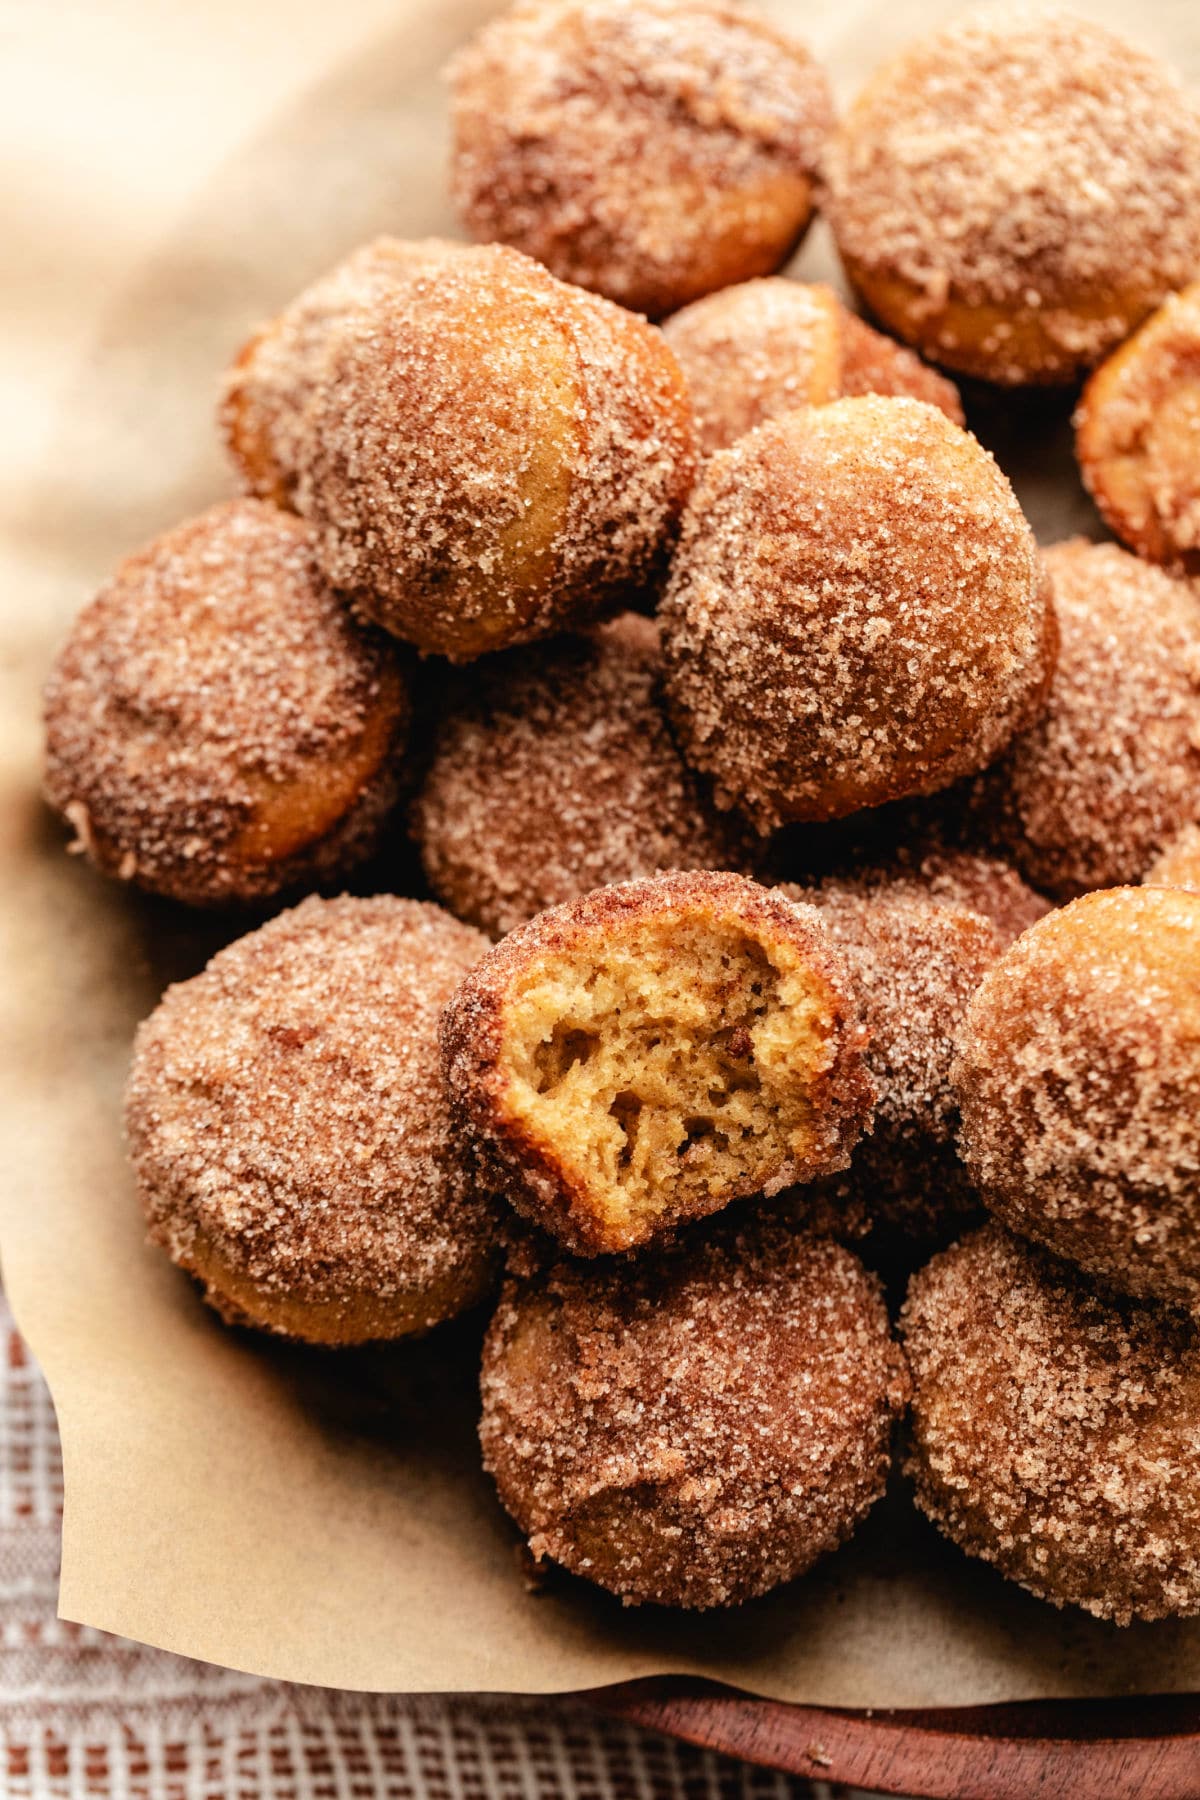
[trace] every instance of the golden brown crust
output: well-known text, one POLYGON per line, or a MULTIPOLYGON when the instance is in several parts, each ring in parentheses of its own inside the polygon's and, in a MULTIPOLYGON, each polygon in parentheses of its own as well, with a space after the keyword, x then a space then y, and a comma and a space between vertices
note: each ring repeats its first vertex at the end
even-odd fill
POLYGON ((602 1266, 565 1264, 505 1289, 484 1352, 481 1445, 502 1502, 529 1538, 531 1549, 631 1601, 697 1608, 734 1605, 795 1577, 846 1538, 884 1490, 892 1425, 908 1398, 902 1354, 892 1339, 878 1283, 847 1250, 764 1220, 742 1220, 641 1259, 602 1266))
POLYGON ((79 616, 52 670, 45 693, 47 799, 74 827, 79 847, 106 873, 195 905, 241 903, 336 879, 371 851, 397 794, 411 708, 401 670, 386 639, 357 629, 317 568, 311 531, 302 522, 253 499, 216 506, 131 555, 79 616))
POLYGON ((1106 299, 1045 311, 950 299, 933 307, 920 286, 877 273, 843 250, 842 261, 848 278, 865 309, 885 327, 905 339, 923 356, 961 375, 1003 387, 1069 387, 1142 320, 1162 289, 1133 286, 1120 289, 1106 299))
POLYGON ((664 322, 664 334, 688 380, 704 454, 726 448, 759 424, 809 405, 823 404, 841 396, 869 394, 906 395, 935 405, 960 426, 964 420, 954 384, 925 365, 910 351, 883 336, 846 311, 829 287, 766 277, 721 290, 687 306, 664 322))
POLYGON ((382 1293, 373 1288, 330 1293, 323 1283, 319 1292, 287 1291, 262 1285, 217 1250, 203 1232, 196 1231, 185 1252, 173 1258, 199 1284, 205 1300, 226 1324, 328 1348, 346 1348, 422 1335, 488 1299, 495 1290, 499 1260, 493 1245, 480 1242, 475 1255, 464 1255, 458 1265, 415 1286, 395 1293, 382 1293))
POLYGON ((815 172, 833 115, 826 78, 805 48, 754 13, 722 0, 526 0, 488 24, 452 63, 453 119, 452 187, 458 213, 474 238, 514 244, 566 279, 657 318, 712 290, 778 269, 791 253, 811 219, 815 172))
POLYGON ((1044 712, 980 780, 969 800, 970 827, 1012 858, 1028 880, 1063 900, 1090 889, 1138 882, 1156 853, 1184 823, 1200 818, 1200 609, 1185 585, 1117 547, 1072 540, 1047 549, 1043 559, 1053 584, 1061 637, 1058 663, 1044 712))
POLYGON ((694 470, 694 426, 683 377, 659 332, 635 316, 559 281, 527 257, 497 245, 458 250, 419 267, 349 315, 335 334, 297 429, 297 507, 315 523, 325 573, 370 617, 421 650, 461 660, 551 634, 611 607, 654 575, 672 539, 694 470))
POLYGON ((1152 1306, 1102 1299, 1067 1266, 991 1224, 938 1257, 914 1279, 900 1320, 913 1377, 912 1448, 907 1464, 919 1506, 952 1541, 1055 1606, 1072 1605, 1119 1624, 1200 1613, 1200 1336, 1185 1316, 1152 1306))
POLYGON ((1170 299, 1124 344, 1097 369, 1085 387, 1075 417, 1077 454, 1082 477, 1110 528, 1136 553, 1187 575, 1200 575, 1200 281, 1170 299))
MULTIPOLYGON (((518 1211, 579 1255, 625 1250, 759 1190, 773 1191, 844 1165, 869 1113, 873 1090, 862 1068, 863 1031, 843 963, 815 913, 734 874, 695 871, 630 881, 551 909, 515 930, 481 960, 450 1003, 441 1024, 443 1071, 460 1123, 478 1142, 492 1176, 518 1211), (760 961, 771 1031, 796 1034, 797 1050, 778 1052, 788 1096, 804 1119, 780 1151, 768 1150, 774 1139, 747 1131, 712 1175, 687 1134, 646 1159, 652 1177, 668 1165, 675 1179, 652 1181, 651 1205, 612 1207, 608 1189, 622 1186, 623 1162, 609 1182, 598 1173, 589 1141, 566 1139, 552 1110, 556 1092, 550 1083, 532 1095, 522 1070, 531 1051, 523 1004, 547 975, 566 966, 590 994, 604 988, 604 972, 645 929, 660 935, 685 990, 693 971, 683 946, 689 932, 726 963, 725 989, 701 987, 662 1002, 654 993, 627 1007, 626 1027, 658 1044, 692 1042, 697 1069, 708 1049, 735 1034, 739 1043, 718 1055, 717 1093, 690 1095, 693 1110, 705 1109, 704 1128, 721 1140, 720 1114, 748 1087, 767 1082, 770 1054, 749 1025, 733 1025, 737 960, 743 953, 760 961), (794 1026, 777 990, 794 987, 794 1026), (696 1181, 686 1178, 699 1160, 696 1181)), ((675 1078, 651 1065, 632 1072, 630 1147, 644 1136, 653 1146, 676 1105, 675 1078)), ((536 1019, 539 1046, 569 1045, 581 1026, 573 1010, 583 1003, 570 990, 536 1019)), ((607 1111, 620 1123, 627 1095, 620 1093, 607 1111)), ((581 1135, 591 1122, 580 1107, 572 1122, 581 1135)), ((603 1031, 588 1014, 588 1031, 603 1031)))
POLYGON ((336 333, 357 310, 377 303, 380 295, 415 271, 455 252, 455 246, 444 240, 409 241, 383 236, 362 246, 302 292, 277 317, 260 328, 243 347, 223 379, 218 418, 233 463, 245 491, 284 507, 292 506, 298 470, 301 421, 336 333))
POLYGON ((718 805, 739 806, 762 833, 794 820, 827 820, 910 794, 932 792, 987 764, 1041 708, 1057 645, 1053 609, 1031 533, 1008 482, 987 452, 932 407, 909 399, 861 396, 770 422, 710 460, 691 500, 662 608, 668 693, 682 747, 691 762, 713 778, 718 805))
POLYGON ((430 905, 383 896, 371 899, 309 900, 224 949, 197 978, 171 988, 138 1033, 126 1100, 126 1132, 152 1239, 204 1286, 206 1298, 227 1320, 318 1343, 343 1345, 423 1331, 484 1297, 497 1262, 497 1210, 452 1129, 438 1065, 437 1036, 440 1009, 486 945, 484 937, 430 905))
POLYGON ((1200 114, 1161 65, 1097 24, 1062 13, 996 5, 962 17, 910 47, 876 73, 832 139, 826 162, 827 208, 847 273, 874 316, 923 353, 954 369, 1006 385, 1067 382, 1094 365, 1173 289, 1193 278, 1200 261, 1200 114))
POLYGON ((601 886, 669 869, 714 868, 751 872, 759 853, 756 835, 716 809, 702 781, 683 762, 667 728, 659 691, 661 658, 656 627, 640 615, 624 614, 590 633, 488 658, 474 667, 439 723, 427 776, 412 808, 412 829, 432 891, 456 914, 498 938, 539 912, 601 886))
POLYGON ((960 1149, 986 1204, 1000 1219, 1120 1292, 1200 1307, 1200 896, 1185 890, 1147 887, 1116 889, 1087 895, 1045 918, 1019 939, 985 978, 970 1003, 953 1074, 962 1116, 960 1149))

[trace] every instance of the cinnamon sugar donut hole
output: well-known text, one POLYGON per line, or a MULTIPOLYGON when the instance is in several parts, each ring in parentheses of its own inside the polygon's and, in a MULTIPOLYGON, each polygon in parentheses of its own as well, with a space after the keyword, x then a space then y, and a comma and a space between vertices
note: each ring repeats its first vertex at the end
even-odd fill
POLYGON ((829 878, 813 888, 786 885, 781 892, 814 905, 848 963, 870 1036, 863 1060, 878 1090, 872 1130, 855 1147, 849 1168, 795 1193, 795 1208, 801 1220, 815 1204, 835 1223, 840 1212, 851 1235, 870 1228, 879 1245, 945 1242, 962 1223, 978 1214, 981 1203, 954 1147, 959 1114, 950 1075, 957 1037, 973 993, 1006 947, 1006 938, 992 918, 918 878, 865 873, 857 877, 829 878))
POLYGON ((1111 530, 1136 553, 1187 575, 1200 575, 1200 280, 1170 299, 1123 345, 1096 370, 1085 387, 1075 417, 1077 454, 1082 477, 1111 530))
POLYGON ((291 889, 333 881, 372 851, 397 795, 410 712, 406 685, 387 640, 358 630, 319 572, 311 530, 300 520, 248 498, 222 504, 165 534, 127 559, 77 618, 45 689, 45 793, 76 833, 76 846, 104 873, 195 906, 259 901, 291 889))
POLYGON ((645 1257, 599 1266, 562 1263, 530 1281, 508 1283, 485 1342, 480 1441, 502 1503, 526 1536, 534 1558, 550 1560, 633 1603, 649 1602, 696 1609, 736 1605, 796 1577, 846 1539, 884 1491, 893 1423, 908 1399, 908 1376, 890 1328, 878 1283, 847 1250, 776 1223, 744 1218, 645 1257))
POLYGON ((792 821, 833 819, 907 795, 932 792, 989 763, 1039 710, 1053 665, 1056 638, 1052 608, 1033 537, 1007 480, 988 452, 931 406, 905 398, 864 397, 841 400, 767 423, 709 461, 690 503, 662 608, 667 688, 681 745, 690 762, 713 779, 718 805, 740 807, 762 834, 792 821))
POLYGON ((1200 895, 1180 889, 1145 887, 1108 890, 1085 896, 1043 919, 1015 943, 982 981, 969 1006, 953 1074, 962 1117, 960 1149, 987 1206, 1003 1221, 1119 1292, 1200 1308, 1200 895))
POLYGON ((767 846, 768 865, 776 880, 811 885, 832 878, 916 886, 934 897, 982 913, 996 924, 1006 945, 1050 909, 1052 902, 1025 881, 1010 859, 987 846, 981 820, 975 813, 976 778, 970 778, 936 794, 910 797, 821 825, 797 824, 780 833, 767 846))
POLYGON ((833 116, 828 82, 807 49, 750 10, 717 0, 525 0, 486 25, 449 67, 453 99, 452 193, 461 220, 474 238, 514 244, 566 279, 655 318, 706 293, 780 268, 798 244, 812 217, 815 176, 833 116))
POLYGON ((488 941, 430 904, 381 896, 307 901, 221 951, 200 976, 171 988, 138 1033, 126 1099, 127 1136, 152 1239, 202 1285, 206 1299, 227 1321, 318 1344, 347 1345, 420 1333, 483 1299, 497 1269, 498 1213, 451 1125, 438 1064, 437 1037, 440 1011, 488 941))
POLYGON ((362 308, 371 309, 388 290, 414 272, 454 253, 457 247, 445 240, 408 241, 383 236, 361 247, 301 293, 284 311, 249 338, 222 381, 218 420, 238 477, 247 492, 286 508, 292 506, 299 465, 299 425, 337 331, 362 308))
POLYGON ((1093 545, 1078 538, 1053 546, 1043 556, 1052 581, 1061 636, 1058 665, 1043 714, 979 782, 968 809, 979 832, 1010 857, 1029 881, 1063 900, 1091 889, 1138 882, 1156 854, 1185 823, 1200 819, 1200 607, 1187 586, 1113 545, 1093 545))
POLYGON ((912 1282, 900 1321, 912 1374, 911 1449, 906 1465, 919 1507, 953 1543, 1055 1606, 1071 1605, 1120 1624, 1200 1613, 1200 1333, 1182 1313, 1099 1295, 1069 1267, 992 1223, 935 1258, 912 1282))
POLYGON ((448 1006, 443 1023, 443 1067, 461 1122, 478 1139, 490 1172, 517 1210, 575 1253, 588 1256, 631 1249, 739 1198, 779 1190, 843 1165, 869 1114, 873 1089, 862 1067, 863 1028, 845 966, 816 913, 733 873, 672 873, 612 886, 550 910, 515 930, 481 960, 448 1006))
POLYGON ((829 287, 771 277, 738 284, 694 302, 664 322, 663 331, 687 378, 704 454, 727 447, 757 425, 807 405, 824 404, 838 397, 868 393, 906 395, 932 403, 960 426, 965 421, 954 384, 920 362, 919 358, 850 314, 829 287))
POLYGON ((999 858, 972 850, 923 847, 919 844, 902 848, 887 867, 860 870, 858 880, 876 888, 885 886, 889 892, 921 892, 937 903, 979 914, 989 920, 996 930, 1004 948, 1052 909, 1052 902, 1028 885, 1010 864, 999 858))
POLYGON ((682 373, 657 329, 606 301, 566 285, 514 250, 495 245, 457 250, 431 259, 354 311, 335 332, 297 429, 297 507, 315 524, 326 574, 370 617, 418 649, 461 661, 551 634, 586 619, 649 580, 665 555, 692 480, 695 456, 694 425, 682 373))
POLYGON ((1146 872, 1144 884, 1187 888, 1200 893, 1200 824, 1193 824, 1184 828, 1171 839, 1163 851, 1146 872))
POLYGON ((972 12, 919 41, 875 73, 833 138, 826 158, 827 210, 847 274, 873 315, 922 353, 954 370, 1007 386, 1070 382, 1114 348, 1168 294, 1200 271, 1200 113, 1161 64, 1098 24, 1071 15, 1006 5, 972 12))
POLYGON ((956 384, 903 345, 873 327, 843 306, 840 310, 842 352, 841 395, 846 398, 870 394, 918 399, 936 407, 952 422, 962 427, 966 423, 961 398, 956 384))
POLYGON ((624 614, 594 631, 486 659, 472 672, 464 695, 450 705, 437 730, 428 771, 413 808, 412 829, 431 889, 453 912, 498 938, 543 910, 598 887, 667 869, 751 869, 758 853, 756 836, 716 809, 698 777, 683 762, 667 728, 659 693, 661 659, 656 626, 641 615, 624 614))

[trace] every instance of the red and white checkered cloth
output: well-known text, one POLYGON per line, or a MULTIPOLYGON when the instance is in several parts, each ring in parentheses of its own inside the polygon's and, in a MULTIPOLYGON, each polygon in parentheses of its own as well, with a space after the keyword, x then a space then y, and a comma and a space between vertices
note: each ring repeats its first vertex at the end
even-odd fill
POLYGON ((775 1800, 830 1792, 701 1752, 593 1713, 578 1703, 474 1696, 434 1697, 366 1696, 264 1681, 148 1648, 55 1618, 63 1482, 61 1453, 50 1395, 0 1296, 0 1760, 0 1794, 7 1800, 567 1800, 658 1800, 658 1796, 686 1796, 688 1800, 775 1800))

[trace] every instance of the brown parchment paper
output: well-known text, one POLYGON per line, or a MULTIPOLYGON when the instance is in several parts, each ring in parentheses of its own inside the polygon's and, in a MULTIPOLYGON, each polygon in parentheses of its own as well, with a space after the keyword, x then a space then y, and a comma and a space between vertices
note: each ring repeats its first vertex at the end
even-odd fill
MULTIPOLYGON (((246 330, 355 242, 377 231, 444 232, 442 59, 487 7, 484 0, 404 8, 374 0, 261 0, 166 9, 149 0, 113 0, 92 39, 62 38, 59 8, 22 9, 21 99, 8 109, 10 231, 20 270, 1 302, 18 400, 10 407, 0 726, 5 873, 0 889, 0 1243, 6 1287, 56 1400, 67 1469, 61 1609, 65 1616, 244 1671, 363 1689, 562 1691, 658 1672, 699 1672, 778 1698, 857 1706, 951 1705, 1040 1696, 1200 1690, 1200 1622, 1117 1629, 1043 1607, 943 1545, 896 1491, 849 1547, 794 1587, 733 1614, 694 1618, 628 1609, 569 1581, 535 1599, 518 1578, 513 1535, 479 1469, 474 1441, 477 1320, 405 1349, 332 1356, 287 1349, 223 1330, 144 1238, 120 1144, 119 1105, 132 1029, 170 980, 191 974, 240 927, 118 891, 63 854, 62 834, 37 800, 37 687, 70 614, 123 551, 228 489, 210 418, 216 375, 246 330)), ((1011 471, 1042 539, 1099 528, 1072 471, 1066 401, 981 404, 973 422, 1011 471)), ((876 59, 953 10, 938 0, 780 1, 771 9, 806 33, 829 62, 844 100, 876 59)), ((1193 0, 1082 0, 1095 15, 1127 26, 1200 77, 1200 10, 1193 0)), ((807 276, 835 271, 819 230, 797 266, 807 276)))

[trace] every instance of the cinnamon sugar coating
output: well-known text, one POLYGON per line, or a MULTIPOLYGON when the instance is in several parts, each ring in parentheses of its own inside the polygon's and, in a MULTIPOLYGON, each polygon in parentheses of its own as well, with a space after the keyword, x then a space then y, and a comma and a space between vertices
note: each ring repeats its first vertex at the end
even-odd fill
POLYGON ((700 779, 684 764, 667 729, 659 692, 661 658, 655 625, 639 615, 626 614, 588 633, 488 659, 473 670, 464 695, 447 711, 439 727, 427 776, 414 805, 412 826, 429 885, 450 910, 497 938, 544 910, 597 887, 669 869, 728 868, 749 871, 757 839, 715 808, 700 779))
POLYGON ((893 1420, 903 1411, 909 1386, 902 1356, 891 1335, 878 1281, 844 1248, 760 1219, 727 1225, 643 1258, 601 1265, 560 1264, 534 1280, 507 1284, 484 1348, 481 1443, 502 1502, 529 1540, 531 1551, 634 1602, 701 1608, 735 1605, 796 1577, 848 1537, 885 1488, 893 1420))
POLYGON ((475 238, 514 244, 562 277, 655 318, 719 287, 777 270, 796 247, 811 218, 815 176, 833 115, 827 80, 807 49, 747 8, 717 0, 525 0, 486 25, 450 65, 453 100, 452 192, 461 220, 475 238))
POLYGON ((397 793, 410 712, 406 687, 392 648, 380 637, 357 628, 317 567, 311 530, 301 521, 249 498, 216 506, 129 556, 76 620, 45 687, 45 795, 76 832, 76 845, 105 873, 193 905, 241 903, 336 879, 372 851, 397 793))
POLYGON ((950 1077, 957 1036, 973 993, 1005 948, 1006 939, 991 918, 917 878, 867 876, 828 879, 811 889, 788 885, 780 891, 815 905, 848 964, 870 1036, 864 1060, 878 1090, 873 1127, 856 1145, 849 1168, 796 1193, 799 1217, 815 1204, 835 1219, 840 1208, 852 1233, 869 1224, 879 1237, 936 1242, 979 1211, 979 1199, 954 1149, 958 1112, 950 1077))
POLYGON ((843 306, 840 315, 842 346, 842 369, 840 391, 844 398, 870 394, 914 398, 936 407, 952 422, 962 427, 966 422, 959 391, 953 382, 909 349, 878 330, 843 306))
POLYGON ((1117 547, 1069 540, 1043 553, 1053 585, 1061 638, 1058 664, 1044 713, 980 781, 969 808, 977 829, 1011 857, 1029 880, 1058 898, 1138 881, 1157 852, 1184 823, 1200 819, 1200 607, 1187 586, 1117 547))
POLYGON ((1022 880, 1016 869, 1002 859, 970 850, 923 850, 918 849, 912 859, 900 858, 897 866, 912 880, 919 880, 933 898, 982 914, 994 924, 1005 947, 1052 909, 1052 903, 1022 880))
POLYGON ((933 407, 907 398, 861 397, 832 402, 764 425, 709 461, 691 501, 661 610, 668 692, 683 753, 714 781, 717 804, 740 807, 763 834, 794 820, 829 820, 909 794, 933 792, 990 762, 1041 707, 1057 644, 1053 613, 1031 533, 1008 482, 989 454, 933 407))
POLYGON ((768 845, 769 865, 777 881, 817 882, 829 877, 915 883, 938 896, 984 914, 997 925, 1007 943, 1049 910, 1053 902, 1026 882, 1008 858, 988 848, 986 826, 976 804, 979 779, 970 777, 934 794, 914 796, 818 825, 802 822, 779 833, 768 845))
POLYGON ((323 1344, 351 1344, 421 1332, 482 1299, 495 1273, 498 1213, 451 1124, 439 1069, 437 1039, 440 1010, 483 950, 487 939, 430 904, 381 896, 307 901, 221 951, 200 976, 170 988, 137 1035, 126 1100, 126 1126, 134 1168, 152 1239, 203 1285, 205 1297, 227 1321, 323 1344))
POLYGON ((827 210, 847 273, 874 316, 923 353, 953 369, 1006 385, 1070 382, 1119 343, 1168 293, 1194 278, 1200 266, 1200 112, 1161 64, 1103 27, 1069 13, 998 4, 967 14, 916 43, 876 72, 832 139, 826 158, 827 210))
POLYGON ((920 1507, 954 1543, 1056 1606, 1072 1605, 1119 1624, 1200 1613, 1200 1341, 1195 1324, 1173 1310, 1100 1296, 1064 1264, 992 1224, 940 1255, 914 1278, 900 1319, 913 1380, 911 1452, 906 1465, 920 1507))
POLYGON ((608 302, 568 286, 516 250, 495 246, 458 248, 418 266, 348 315, 334 333, 296 432, 297 508, 314 522, 326 574, 369 616, 421 650, 461 660, 551 634, 588 618, 650 579, 666 553, 694 473, 694 426, 683 377, 657 329, 608 302))
POLYGON ((1053 902, 1026 883, 1011 863, 968 842, 963 816, 970 783, 947 793, 872 810, 823 827, 796 827, 770 845, 771 865, 777 881, 812 887, 831 881, 931 899, 979 913, 993 922, 1005 947, 1052 908, 1053 902))
POLYGON ((1004 949, 1053 908, 1051 902, 1024 882, 1009 862, 977 851, 941 846, 917 841, 896 847, 889 861, 876 865, 862 864, 851 878, 854 884, 870 892, 883 890, 894 897, 923 897, 948 907, 979 914, 991 922, 1004 949))
POLYGON ((1147 885, 1177 886, 1200 892, 1200 824, 1193 824, 1185 827, 1172 838, 1147 871, 1144 880, 1147 885))
POLYGON ((1117 1291, 1200 1308, 1200 895, 1179 888, 1121 888, 1087 895, 1042 920, 1012 946, 984 979, 969 1006, 952 1075, 962 1114, 960 1150, 987 1205, 1000 1219, 1117 1291))
POLYGON ((1075 417, 1077 454, 1082 477, 1111 530, 1136 553, 1187 575, 1200 576, 1200 284, 1200 280, 1167 300, 1138 331, 1096 370, 1084 389, 1075 417))
POLYGON ((823 404, 841 396, 866 394, 905 395, 932 403, 960 426, 965 421, 954 384, 920 362, 919 358, 850 314, 829 287, 770 277, 738 284, 692 303, 664 322, 664 335, 681 364, 691 392, 703 453, 726 448, 757 425, 807 405, 823 404))
POLYGON ((218 419, 237 473, 246 491, 284 507, 292 505, 299 466, 300 424, 335 335, 357 311, 377 305, 386 291, 415 271, 454 253, 457 247, 444 240, 408 241, 383 236, 362 246, 301 293, 281 314, 260 328, 243 347, 222 382, 218 419))
POLYGON ((479 962, 447 1008, 442 1029, 443 1069, 460 1125, 478 1141, 490 1173, 519 1212, 577 1254, 628 1250, 743 1197, 773 1192, 843 1166, 868 1116, 874 1090, 862 1067, 863 1030, 845 965, 816 913, 733 873, 691 872, 629 881, 554 908, 513 931, 479 962))

